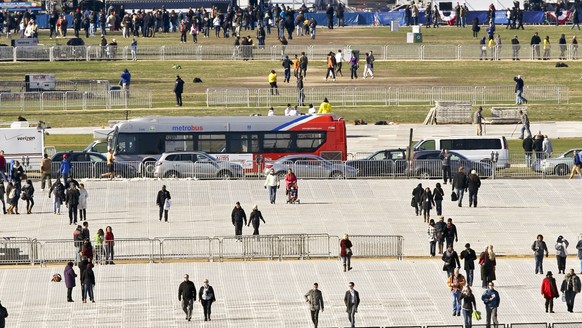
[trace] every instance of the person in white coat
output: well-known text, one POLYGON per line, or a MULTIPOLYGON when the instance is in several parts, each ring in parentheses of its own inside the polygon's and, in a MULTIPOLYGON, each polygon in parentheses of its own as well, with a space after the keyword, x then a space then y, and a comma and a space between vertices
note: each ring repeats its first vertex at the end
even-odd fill
POLYGON ((269 195, 270 203, 275 205, 277 189, 279 188, 280 184, 279 177, 274 173, 276 172, 272 169, 271 169, 268 174, 265 181, 264 187, 269 190, 269 195))
POLYGON ((78 207, 80 215, 80 221, 86 221, 87 216, 86 215, 88 193, 83 183, 79 183, 79 200, 78 207))

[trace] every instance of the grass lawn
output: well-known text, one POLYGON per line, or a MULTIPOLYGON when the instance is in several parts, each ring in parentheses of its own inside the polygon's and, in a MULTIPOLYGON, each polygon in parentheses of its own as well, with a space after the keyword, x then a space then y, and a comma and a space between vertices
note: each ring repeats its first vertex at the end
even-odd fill
MULTIPOLYGON (((153 90, 153 109, 130 110, 129 117, 152 115, 246 115, 253 113, 266 113, 266 108, 205 107, 205 88, 224 88, 235 87, 268 88, 267 75, 271 69, 277 70, 282 81, 282 67, 278 61, 175 61, 93 62, 36 62, 0 63, 1 80, 23 81, 25 73, 55 73, 58 80, 83 79, 106 79, 116 84, 123 69, 128 68, 132 74, 132 87, 153 90), (177 73, 185 80, 184 108, 176 109, 172 89, 177 73), (200 84, 190 83, 194 77, 199 77, 205 82, 200 84), (181 70, 172 69, 173 64, 180 64, 181 70)), ((492 62, 470 61, 399 61, 375 62, 375 79, 353 81, 346 77, 340 78, 335 83, 323 81, 326 67, 325 62, 311 60, 304 87, 333 86, 450 86, 513 85, 512 77, 521 74, 527 84, 546 85, 564 85, 570 88, 570 104, 530 104, 529 109, 531 121, 555 121, 576 119, 582 98, 580 75, 582 62, 568 61, 569 68, 555 68, 555 61, 500 61, 492 62)), ((364 52, 366 44, 403 44, 408 28, 402 28, 400 32, 391 33, 388 27, 357 27, 329 30, 320 27, 316 41, 306 37, 294 38, 289 44, 329 45, 331 50, 337 50, 332 45, 363 45, 359 48, 364 52)), ((32 110, 17 111, 6 109, 0 113, 0 120, 8 122, 21 114, 30 120, 43 120, 55 127, 72 126, 107 125, 108 120, 125 119, 126 110, 48 111, 41 112, 32 110)), ((347 107, 334 106, 334 112, 350 122, 357 118, 373 122, 380 120, 417 123, 423 121, 429 109, 430 105, 390 106, 367 106, 347 107)), ((451 44, 476 45, 469 28, 442 27, 437 29, 423 29, 425 44, 451 44)), ((549 35, 555 48, 560 34, 565 33, 570 41, 571 36, 580 33, 565 27, 543 26, 528 26, 525 31, 506 30, 503 26, 498 29, 505 44, 510 44, 510 38, 517 33, 523 45, 528 44, 533 31, 539 31, 541 36, 549 35)), ((139 45, 179 45, 179 35, 175 33, 159 34, 154 38, 138 38, 139 45)), ((211 38, 207 39, 200 38, 200 44, 232 44, 234 39, 211 38)), ((48 39, 47 31, 41 31, 40 42, 44 44, 64 44, 64 39, 48 39)), ((129 45, 131 39, 124 39, 115 31, 108 39, 115 37, 121 46, 129 45)), ((272 33, 267 39, 267 45, 279 44, 272 33)), ((100 37, 90 37, 86 44, 98 44, 100 37)), ((295 82, 283 85, 280 80, 280 88, 295 88, 295 82)), ((274 108, 281 113, 286 104, 282 103, 274 108)), ((486 117, 491 105, 484 106, 486 117)), ((256 31, 249 31, 242 34, 256 35, 256 31)))

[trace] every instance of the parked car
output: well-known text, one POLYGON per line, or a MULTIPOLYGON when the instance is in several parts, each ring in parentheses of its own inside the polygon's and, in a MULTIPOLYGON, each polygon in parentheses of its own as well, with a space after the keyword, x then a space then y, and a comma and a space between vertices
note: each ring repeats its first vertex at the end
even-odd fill
POLYGON ((236 178, 241 178, 244 174, 243 166, 238 163, 219 161, 212 156, 204 152, 199 152, 173 152, 163 153, 155 165, 154 173, 154 177, 173 178, 178 178, 189 177, 203 179, 221 178, 226 180, 236 178))
MULTIPOLYGON (((63 159, 63 154, 67 154, 71 159, 71 177, 76 179, 87 178, 100 178, 101 175, 108 172, 107 159, 105 155, 95 152, 74 151, 72 152, 58 152, 52 157, 53 165, 53 175, 55 178, 58 174, 61 163, 63 159)), ((136 177, 137 171, 135 167, 129 164, 122 162, 114 162, 114 165, 116 177, 125 178, 131 178, 136 177)))
POLYGON ((299 155, 290 155, 282 157, 275 161, 266 163, 265 167, 264 174, 268 174, 271 169, 274 169, 275 173, 282 179, 286 173, 288 168, 292 169, 298 178, 335 178, 339 179, 344 178, 355 178, 357 174, 357 170, 353 167, 339 161, 333 161, 327 160, 319 156, 313 155, 297 154, 299 155))
POLYGON ((358 170, 357 176, 362 177, 374 177, 398 175, 404 174, 406 169, 406 149, 399 148, 397 149, 387 149, 378 151, 362 159, 352 160, 347 161, 346 164, 355 168, 358 170))
POLYGON ((566 175, 570 173, 573 165, 574 160, 573 158, 576 151, 582 151, 582 148, 578 148, 574 149, 571 149, 561 154, 557 157, 544 159, 540 162, 539 161, 535 161, 532 166, 535 171, 542 172, 546 174, 553 174, 562 176, 566 175))
MULTIPOLYGON (((441 151, 416 151, 408 168, 408 172, 410 175, 426 179, 442 177, 442 162, 440 157, 441 151)), ((472 161, 457 152, 449 151, 451 155, 450 159, 451 171, 453 177, 461 165, 465 168, 465 173, 469 174, 471 170, 475 170, 480 177, 488 177, 492 175, 492 168, 489 163, 472 161)))

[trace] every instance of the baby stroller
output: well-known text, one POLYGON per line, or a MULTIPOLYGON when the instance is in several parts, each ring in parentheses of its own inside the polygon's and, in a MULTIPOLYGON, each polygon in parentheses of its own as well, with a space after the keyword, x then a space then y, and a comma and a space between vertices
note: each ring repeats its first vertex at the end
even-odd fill
POLYGON ((298 190, 297 183, 292 183, 294 184, 289 185, 289 189, 287 191, 287 203, 290 204, 296 204, 294 203, 300 204, 300 199, 298 199, 298 190))

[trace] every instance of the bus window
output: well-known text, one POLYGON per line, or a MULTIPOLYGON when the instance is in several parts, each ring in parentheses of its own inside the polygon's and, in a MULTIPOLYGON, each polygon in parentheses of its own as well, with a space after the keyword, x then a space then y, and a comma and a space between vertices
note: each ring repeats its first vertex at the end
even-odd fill
POLYGON ((263 151, 268 153, 269 152, 284 152, 289 151, 291 144, 291 135, 288 133, 266 133, 264 136, 264 140, 263 151))
POLYGON ((248 151, 248 137, 246 134, 232 133, 230 134, 229 135, 229 146, 227 151, 230 153, 247 153, 248 151))
POLYGON ((165 152, 188 151, 194 151, 194 141, 192 135, 173 135, 169 134, 171 135, 166 135, 165 146, 165 152))
MULTIPOLYGON (((435 140, 425 140, 420 146, 419 144, 418 150, 435 150, 435 140)), ((442 146, 441 147, 442 149, 442 146)))
POLYGON ((224 152, 226 148, 226 139, 225 134, 200 134, 198 137, 198 150, 201 151, 211 153, 217 153, 224 152))
POLYGON ((305 152, 312 152, 317 150, 324 142, 323 133, 298 133, 296 141, 296 151, 305 152))

